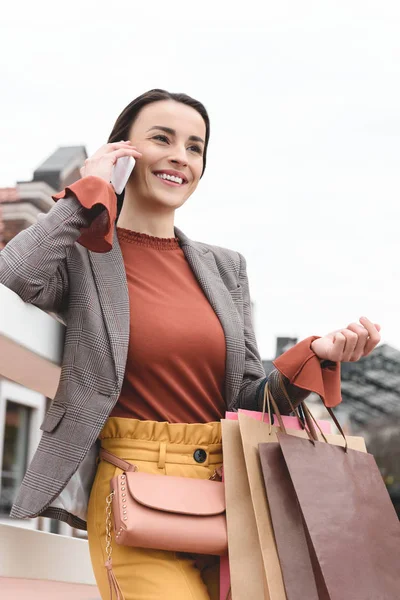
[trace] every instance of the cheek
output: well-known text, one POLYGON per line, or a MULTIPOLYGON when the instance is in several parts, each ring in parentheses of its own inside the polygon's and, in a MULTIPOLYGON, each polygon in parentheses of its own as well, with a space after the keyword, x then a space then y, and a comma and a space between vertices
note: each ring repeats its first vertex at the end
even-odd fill
POLYGON ((159 157, 153 146, 151 146, 145 143, 137 143, 136 146, 137 150, 142 154, 142 157, 136 161, 137 166, 141 165, 140 166, 141 170, 148 168, 159 159, 159 157))
POLYGON ((199 161, 199 164, 197 165, 193 168, 194 182, 195 187, 197 187, 198 183, 199 183, 203 168, 203 163, 199 161))
POLYGON ((134 172, 137 180, 143 183, 152 179, 152 174, 153 166, 156 161, 154 157, 150 151, 139 148, 138 144, 138 150, 142 153, 142 157, 136 161, 134 172))

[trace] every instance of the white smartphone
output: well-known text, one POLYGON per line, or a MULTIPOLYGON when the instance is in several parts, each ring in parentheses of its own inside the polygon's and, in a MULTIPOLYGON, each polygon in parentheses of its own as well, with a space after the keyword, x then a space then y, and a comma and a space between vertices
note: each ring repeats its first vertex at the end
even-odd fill
POLYGON ((135 165, 135 159, 130 156, 126 156, 118 159, 116 163, 113 168, 111 179, 111 183, 116 193, 119 194, 123 191, 126 185, 132 171, 135 165))

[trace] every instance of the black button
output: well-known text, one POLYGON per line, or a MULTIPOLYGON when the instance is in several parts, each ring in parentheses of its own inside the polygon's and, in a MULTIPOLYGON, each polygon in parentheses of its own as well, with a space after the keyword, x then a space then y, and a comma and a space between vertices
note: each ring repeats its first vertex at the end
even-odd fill
POLYGON ((199 463, 203 463, 205 462, 207 458, 207 454, 205 450, 203 449, 196 449, 193 455, 195 461, 199 463))

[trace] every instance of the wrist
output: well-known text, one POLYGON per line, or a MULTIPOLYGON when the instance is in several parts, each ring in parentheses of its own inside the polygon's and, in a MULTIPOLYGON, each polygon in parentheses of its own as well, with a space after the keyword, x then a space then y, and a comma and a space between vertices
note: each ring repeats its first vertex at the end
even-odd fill
POLYGON ((320 363, 321 368, 332 368, 336 364, 335 362, 325 358, 321 358, 317 353, 314 348, 315 344, 316 341, 320 339, 319 336, 318 338, 314 338, 310 345, 310 348, 315 355, 318 359, 320 363))

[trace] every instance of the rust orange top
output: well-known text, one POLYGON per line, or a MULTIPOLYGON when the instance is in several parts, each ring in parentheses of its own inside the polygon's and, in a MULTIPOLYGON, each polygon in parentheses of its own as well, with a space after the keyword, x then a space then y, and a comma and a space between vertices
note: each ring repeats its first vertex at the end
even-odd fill
POLYGON ((142 420, 165 421, 172 423, 206 423, 220 420, 225 414, 224 385, 226 348, 224 332, 217 316, 209 303, 187 261, 177 238, 159 238, 117 227, 117 234, 124 260, 128 283, 131 319, 127 366, 121 394, 110 416, 138 418, 142 420))
MULTIPOLYGON (((119 416, 151 420, 166 420, 170 422, 209 422, 223 418, 226 407, 223 395, 226 352, 225 338, 221 324, 204 294, 185 257, 177 238, 159 238, 117 227, 117 232, 127 275, 131 314, 130 335, 126 373, 120 397, 110 416, 119 416)), ((327 406, 333 407, 341 402, 340 381, 340 363, 330 363, 327 368, 321 368, 321 362, 311 349, 311 342, 318 338, 314 336, 302 341, 275 360, 273 365, 284 375, 289 393, 293 392, 294 399, 302 400, 310 390, 321 396, 327 406)), ((99 177, 86 176, 52 197, 56 201, 65 197, 68 192, 74 194, 82 206, 94 212, 94 217, 89 227, 82 230, 77 242, 92 251, 106 252, 112 249, 114 228, 116 217, 116 196, 112 186, 99 177)))

